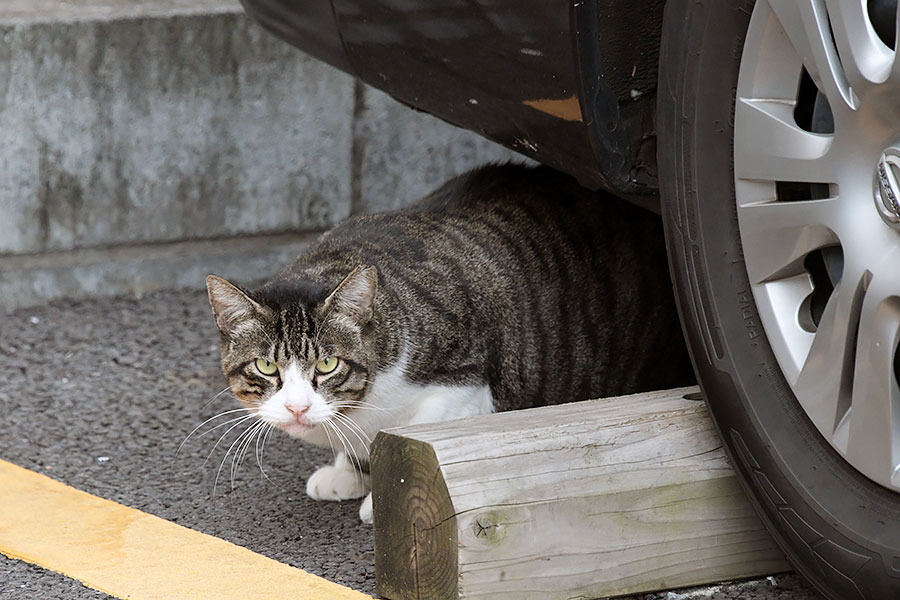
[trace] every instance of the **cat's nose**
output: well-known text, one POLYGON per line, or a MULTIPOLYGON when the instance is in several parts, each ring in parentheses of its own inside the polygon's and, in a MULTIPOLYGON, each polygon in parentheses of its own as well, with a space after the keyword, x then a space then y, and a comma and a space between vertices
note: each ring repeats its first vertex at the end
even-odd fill
POLYGON ((285 408, 292 414, 296 417, 300 417, 308 411, 310 407, 309 405, 302 406, 298 406, 286 403, 285 408))

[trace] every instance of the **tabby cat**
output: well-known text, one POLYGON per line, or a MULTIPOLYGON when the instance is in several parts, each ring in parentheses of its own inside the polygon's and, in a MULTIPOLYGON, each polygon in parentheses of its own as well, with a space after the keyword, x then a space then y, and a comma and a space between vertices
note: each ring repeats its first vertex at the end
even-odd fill
POLYGON ((236 397, 264 421, 312 444, 342 448, 331 465, 321 467, 308 480, 307 493, 316 500, 339 500, 366 497, 359 510, 362 521, 372 522, 372 507, 367 462, 370 440, 383 428, 664 388, 694 381, 675 310, 659 217, 609 195, 585 191, 569 178, 548 168, 493 164, 450 181, 416 205, 394 212, 353 217, 331 229, 278 276, 250 292, 213 275, 207 278, 209 298, 222 339, 222 368, 236 397))

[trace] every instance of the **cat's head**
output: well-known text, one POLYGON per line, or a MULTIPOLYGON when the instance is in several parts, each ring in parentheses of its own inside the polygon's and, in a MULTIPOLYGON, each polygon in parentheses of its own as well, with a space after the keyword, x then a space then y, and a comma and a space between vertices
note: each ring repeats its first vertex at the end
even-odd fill
POLYGON ((207 277, 209 299, 222 340, 222 367, 234 394, 243 404, 254 409, 260 419, 284 430, 292 436, 310 439, 319 438, 328 421, 341 420, 341 415, 361 406, 375 363, 375 350, 372 329, 378 278, 375 267, 357 267, 334 290, 305 280, 287 281, 249 293, 217 276, 207 277))

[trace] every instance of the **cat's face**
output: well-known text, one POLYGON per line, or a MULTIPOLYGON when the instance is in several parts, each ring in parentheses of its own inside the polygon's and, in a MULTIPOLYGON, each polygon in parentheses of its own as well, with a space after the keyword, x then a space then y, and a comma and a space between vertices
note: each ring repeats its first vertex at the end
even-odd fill
POLYGON ((293 436, 312 439, 321 437, 322 431, 347 419, 345 414, 361 406, 369 383, 373 360, 373 349, 366 333, 366 326, 373 315, 377 276, 373 268, 355 270, 325 299, 319 302, 292 298, 282 290, 276 303, 264 293, 248 294, 219 277, 210 276, 207 280, 210 302, 222 335, 222 367, 235 396, 265 422, 280 428, 293 436))

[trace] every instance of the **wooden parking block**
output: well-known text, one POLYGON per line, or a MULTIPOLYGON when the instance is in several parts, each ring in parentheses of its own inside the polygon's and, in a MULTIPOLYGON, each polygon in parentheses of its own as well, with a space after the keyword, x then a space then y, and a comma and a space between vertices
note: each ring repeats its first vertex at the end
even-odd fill
POLYGON ((705 403, 684 397, 698 392, 697 388, 683 388, 392 429, 379 433, 372 448, 377 593, 392 600, 456 598, 506 600, 596 598, 723 581, 782 572, 790 568, 753 510, 729 465, 705 403))

